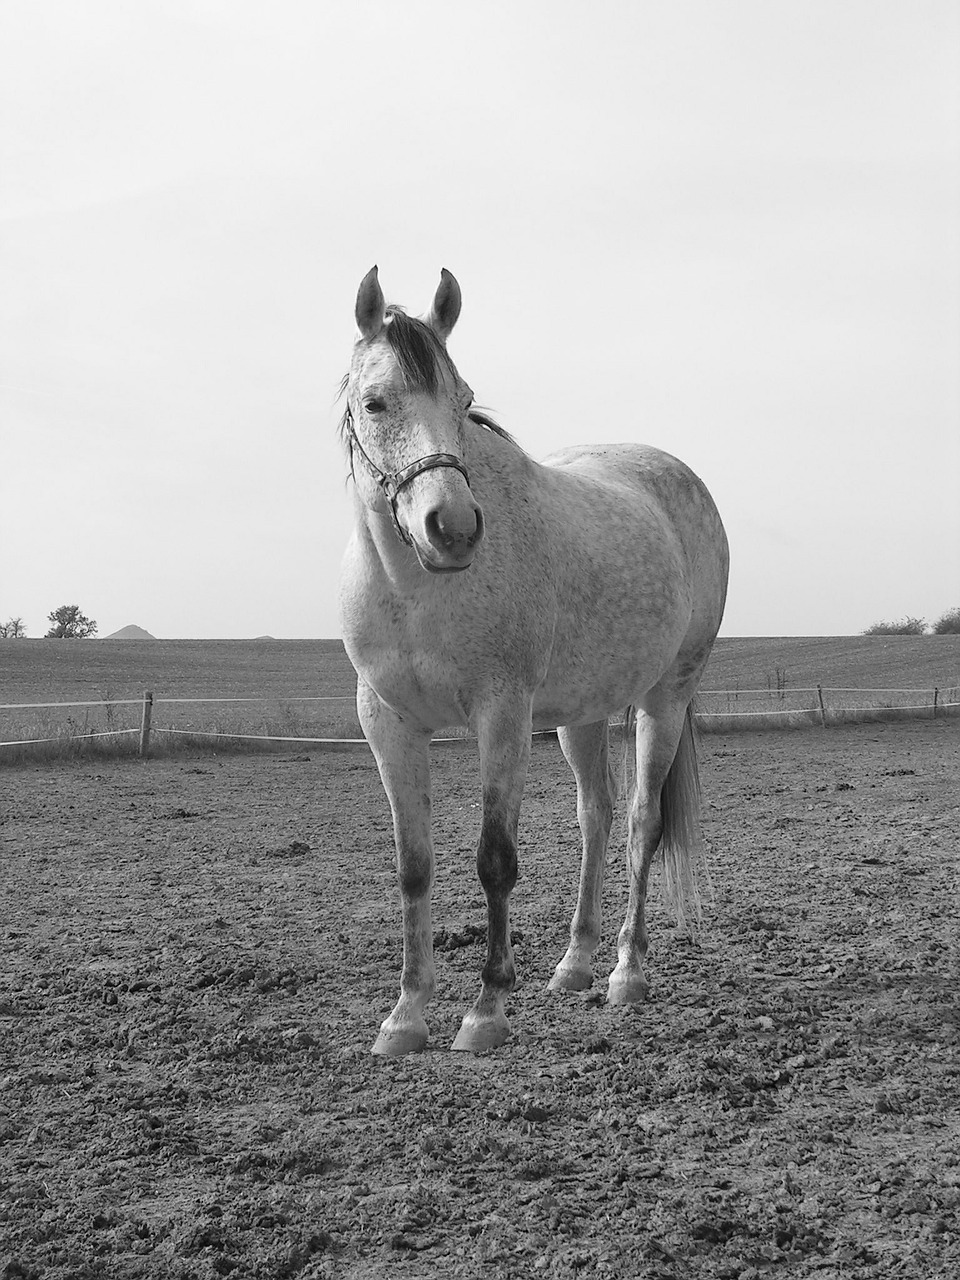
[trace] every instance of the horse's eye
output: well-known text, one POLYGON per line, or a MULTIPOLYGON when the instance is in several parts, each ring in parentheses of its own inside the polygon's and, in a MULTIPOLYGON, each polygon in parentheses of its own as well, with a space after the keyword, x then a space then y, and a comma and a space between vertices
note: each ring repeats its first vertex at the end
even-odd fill
POLYGON ((381 397, 370 397, 364 401, 364 408, 367 413, 375 415, 383 412, 386 408, 386 403, 381 397))

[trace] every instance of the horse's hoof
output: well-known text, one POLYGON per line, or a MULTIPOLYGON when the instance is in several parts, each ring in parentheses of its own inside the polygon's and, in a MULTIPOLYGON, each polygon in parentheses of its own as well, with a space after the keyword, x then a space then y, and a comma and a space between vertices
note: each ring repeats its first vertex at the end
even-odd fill
POLYGON ((498 1048, 510 1038, 510 1027, 506 1016, 478 1018, 468 1014, 464 1019, 452 1046, 455 1051, 482 1052, 498 1048))
POLYGON ((623 977, 617 977, 615 973, 609 980, 607 996, 607 1002, 612 1005, 621 1006, 641 1003, 647 998, 648 984, 641 974, 633 974, 623 977))
POLYGON ((427 1027, 410 1027, 390 1028, 383 1024, 371 1051, 375 1055, 390 1057, 399 1057, 409 1053, 422 1051, 426 1046, 428 1039, 427 1027))
POLYGON ((548 984, 548 990, 555 991, 582 992, 589 989, 593 983, 593 975, 589 969, 580 969, 559 965, 548 984))

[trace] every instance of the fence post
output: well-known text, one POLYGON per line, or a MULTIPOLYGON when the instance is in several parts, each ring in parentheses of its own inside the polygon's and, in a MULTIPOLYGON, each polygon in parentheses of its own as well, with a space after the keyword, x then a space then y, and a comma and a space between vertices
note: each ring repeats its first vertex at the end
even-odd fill
POLYGON ((825 710, 823 696, 822 686, 818 683, 817 688, 821 728, 826 728, 826 723, 825 710))
POLYGON ((152 691, 145 691, 143 702, 143 712, 139 744, 139 754, 142 758, 147 755, 149 747, 151 720, 152 715, 153 695, 152 691))
POLYGON ((933 718, 937 719, 938 701, 939 691, 938 687, 934 687, 933 708, 933 718))

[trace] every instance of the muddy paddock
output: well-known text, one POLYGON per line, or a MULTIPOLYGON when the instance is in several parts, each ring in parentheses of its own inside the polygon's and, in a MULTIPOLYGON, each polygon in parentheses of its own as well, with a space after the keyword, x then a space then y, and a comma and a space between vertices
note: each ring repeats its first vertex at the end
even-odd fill
MULTIPOLYGON (((165 1280, 406 1277, 691 1277, 952 1278, 960 1273, 960 1090, 957 896, 960 720, 704 738, 700 749, 713 893, 700 943, 677 936, 653 892, 648 1003, 625 1011, 603 1005, 603 983, 586 995, 550 995, 544 988, 565 947, 580 858, 573 784, 555 741, 535 745, 521 828, 521 876, 512 911, 520 984, 509 1008, 514 1036, 502 1050, 474 1057, 448 1048, 478 985, 485 913, 472 862, 479 817, 475 754, 464 747, 435 752, 437 996, 430 1008, 431 1049, 403 1060, 374 1059, 368 1050, 397 993, 400 947, 389 813, 368 754, 222 756, 5 768, 0 776, 0 1278, 161 1277, 165 1280)), ((621 832, 609 869, 600 974, 609 972, 626 897, 621 832)))

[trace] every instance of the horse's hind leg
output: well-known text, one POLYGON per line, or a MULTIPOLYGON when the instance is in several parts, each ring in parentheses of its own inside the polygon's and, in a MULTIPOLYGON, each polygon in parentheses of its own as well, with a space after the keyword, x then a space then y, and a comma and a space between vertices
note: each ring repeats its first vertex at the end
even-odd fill
POLYGON ((509 898, 517 879, 517 837, 520 808, 530 754, 532 703, 522 693, 499 702, 478 720, 482 791, 482 824, 477 856, 478 874, 487 899, 487 958, 483 970, 480 996, 465 1016, 452 1047, 457 1050, 481 1051, 498 1047, 508 1039, 511 1031, 504 1010, 506 998, 514 988, 516 976, 509 921, 509 898))
MULTIPOLYGON (((627 852, 629 884, 628 910, 618 937, 618 962, 609 979, 608 1000, 615 1005, 642 1002, 648 990, 642 964, 648 948, 645 907, 650 866, 664 836, 664 820, 668 814, 663 791, 673 768, 689 770, 692 737, 678 758, 682 735, 693 732, 687 722, 687 703, 653 689, 636 710, 636 784, 629 802, 627 852)), ((672 814, 671 821, 684 815, 672 814)))
POLYGON ((592 957, 600 939, 602 886, 616 791, 609 764, 608 731, 607 720, 582 726, 561 727, 558 732, 561 748, 576 778, 577 786, 578 819, 582 835, 582 859, 577 903, 570 929, 570 943, 549 984, 551 990, 581 991, 590 987, 593 981, 592 957))
POLYGON ((431 918, 431 894, 434 876, 434 855, 431 836, 431 801, 428 734, 410 727, 363 682, 358 685, 358 710, 364 733, 374 754, 393 815, 398 871, 402 904, 403 954, 399 1001, 382 1025, 372 1051, 389 1057, 425 1048, 429 1036, 423 1012, 436 987, 431 918))

